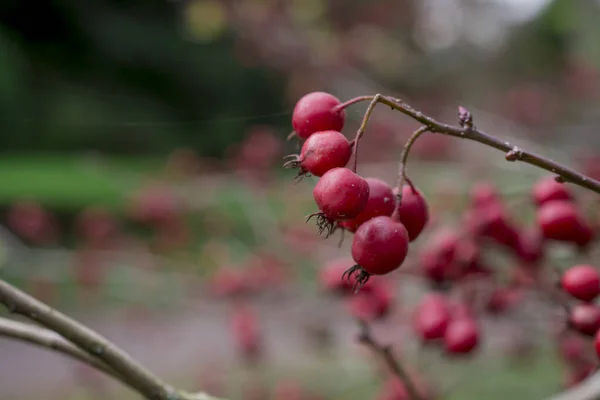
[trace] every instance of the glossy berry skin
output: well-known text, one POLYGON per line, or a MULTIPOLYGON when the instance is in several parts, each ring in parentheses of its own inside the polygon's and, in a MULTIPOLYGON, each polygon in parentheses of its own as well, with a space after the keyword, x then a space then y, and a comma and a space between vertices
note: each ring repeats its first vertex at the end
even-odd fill
POLYGON ((417 189, 413 189, 410 185, 405 185, 402 190, 402 200, 397 215, 394 214, 393 218, 400 221, 406 228, 408 232, 410 242, 414 241, 421 233, 429 220, 429 212, 427 204, 423 196, 417 189))
POLYGON ((405 260, 408 250, 408 234, 405 228, 401 223, 394 221, 389 217, 385 216, 378 216, 366 222, 359 227, 354 236, 351 250, 353 259, 359 265, 368 273, 372 275, 384 275, 398 268, 405 260))
POLYGON ((299 162, 302 172, 308 172, 315 176, 320 177, 328 171, 334 168, 341 167, 345 167, 351 157, 352 151, 350 144, 344 135, 337 131, 329 130, 330 131, 317 132, 310 136, 303 145, 300 153, 299 162))
POLYGON ((565 291, 575 298, 587 302, 592 302, 600 293, 600 275, 596 269, 590 265, 584 264, 571 267, 563 273, 561 280, 561 286, 565 291))
POLYGON ((568 201, 573 200, 571 194, 565 185, 558 182, 552 177, 546 177, 539 180, 532 188, 532 197, 534 202, 538 207, 548 202, 558 200, 566 200, 568 201))
POLYGON ((430 294, 425 296, 415 309, 413 315, 413 327, 419 337, 424 341, 428 341, 443 338, 450 322, 451 316, 449 304, 445 296, 438 294, 430 294))
POLYGON ((306 139, 311 135, 316 132, 332 130, 340 132, 344 126, 345 116, 344 110, 336 111, 335 108, 341 104, 340 100, 331 94, 323 92, 313 92, 305 95, 296 103, 292 117, 292 122, 293 128, 297 135, 302 139, 306 139))
POLYGON ((444 341, 446 352, 450 354, 467 354, 474 350, 479 345, 479 329, 475 321, 470 317, 462 316, 451 321, 446 330, 444 337, 444 341))
POLYGON ((363 223, 377 216, 391 216, 394 210, 396 203, 396 198, 391 187, 383 181, 377 178, 366 178, 366 180, 369 185, 369 198, 365 207, 361 213, 357 217, 347 221, 344 221, 341 225, 343 228, 351 232, 355 232, 363 223))
POLYGON ((569 317, 569 323, 574 329, 587 336, 594 336, 600 327, 600 309, 597 305, 582 303, 576 305, 571 309, 569 317))
POLYGON ((552 240, 575 243, 580 246, 586 246, 594 237, 594 233, 589 225, 585 222, 573 203, 563 200, 556 200, 545 203, 537 210, 536 217, 537 223, 544 237, 552 240))
POLYGON ((330 170, 321 177, 317 183, 313 191, 313 196, 319 209, 327 219, 334 221, 354 218, 359 215, 366 205, 369 197, 369 186, 366 180, 356 174, 349 169, 345 168, 335 168, 330 170))

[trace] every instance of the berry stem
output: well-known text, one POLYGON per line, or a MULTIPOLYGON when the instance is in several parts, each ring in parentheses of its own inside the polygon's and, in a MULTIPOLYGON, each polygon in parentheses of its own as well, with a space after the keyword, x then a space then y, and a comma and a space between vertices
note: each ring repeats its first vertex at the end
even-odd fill
POLYGON ((405 144, 402 153, 401 160, 399 166, 397 186, 398 190, 396 208, 394 211, 395 214, 399 213, 399 210, 401 206, 402 196, 402 188, 407 180, 413 191, 416 191, 411 181, 407 178, 406 173, 406 166, 409 153, 413 145, 420 136, 425 132, 429 131, 429 127, 425 126, 422 126, 414 132, 409 138, 405 144))
MULTIPOLYGON (((356 134, 354 141, 353 153, 352 153, 354 160, 353 168, 353 172, 357 173, 358 153, 359 143, 366 130, 366 127, 375 107, 379 101, 380 103, 383 97, 379 94, 374 95, 376 96, 372 96, 372 99, 364 115, 360 126, 356 134)), ((368 100, 365 98, 361 100, 368 100)))
MULTIPOLYGON (((496 149, 505 153, 508 157, 508 161, 520 161, 535 166, 553 173, 559 176, 566 182, 570 182, 579 186, 600 194, 600 182, 559 163, 535 153, 527 151, 514 145, 507 141, 501 140, 473 126, 467 124, 463 127, 455 126, 440 122, 432 118, 413 108, 399 99, 383 96, 378 94, 374 96, 361 125, 361 129, 365 124, 365 119, 372 113, 372 109, 376 103, 382 103, 412 118, 426 126, 430 132, 443 134, 475 141, 496 149)), ((361 132, 360 128, 357 135, 361 132)))
POLYGON ((365 101, 372 101, 375 96, 358 96, 338 105, 334 109, 335 112, 338 112, 352 105, 365 101))
POLYGON ((424 400, 424 397, 420 394, 408 373, 398 359, 394 355, 390 346, 384 346, 378 343, 377 342, 372 335, 370 326, 366 321, 358 320, 360 328, 359 341, 364 344, 383 359, 394 375, 404 384, 409 400, 424 400))

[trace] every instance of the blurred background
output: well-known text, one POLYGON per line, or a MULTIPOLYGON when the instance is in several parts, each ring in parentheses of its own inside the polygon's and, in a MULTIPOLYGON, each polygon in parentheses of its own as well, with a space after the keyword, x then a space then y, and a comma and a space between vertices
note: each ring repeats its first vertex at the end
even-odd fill
MULTIPOLYGON (((234 399, 393 399, 381 393, 385 377, 368 352, 356 343, 355 315, 369 311, 323 292, 319 272, 326 263, 348 256, 349 240, 338 249, 338 234, 325 242, 304 216, 316 210, 311 195, 314 177, 295 184, 293 171, 281 169, 283 155, 298 152, 296 141, 289 141, 291 109, 301 96, 316 89, 331 92, 342 100, 378 93, 399 97, 437 119, 454 123, 459 103, 473 112, 477 127, 600 177, 600 23, 600 1, 546 0, 109 0, 1 1, 0 9, 0 276, 105 334, 160 375, 176 383, 234 399)), ((453 361, 420 347, 408 328, 406 314, 419 297, 421 283, 395 274, 391 314, 375 323, 376 334, 403 355, 417 373, 446 399, 540 399, 561 389, 563 371, 549 347, 539 310, 526 307, 487 322, 484 347, 470 360, 453 361)), ((493 181, 509 201, 526 196, 541 172, 529 166, 506 163, 501 154, 478 144, 427 134, 418 141, 410 158, 410 175, 427 196, 434 225, 454 222, 474 181, 493 181)), ((0 399, 53 399, 138 398, 133 394, 81 365, 43 350, 0 338, 0 399)), ((361 146, 361 173, 393 183, 402 144, 418 125, 405 117, 382 107, 376 110, 361 146)), ((345 135, 352 137, 364 112, 364 103, 348 108, 345 135)), ((517 221, 529 221, 531 206, 516 209, 517 221)), ((410 254, 415 255, 434 229, 430 226, 410 254)))

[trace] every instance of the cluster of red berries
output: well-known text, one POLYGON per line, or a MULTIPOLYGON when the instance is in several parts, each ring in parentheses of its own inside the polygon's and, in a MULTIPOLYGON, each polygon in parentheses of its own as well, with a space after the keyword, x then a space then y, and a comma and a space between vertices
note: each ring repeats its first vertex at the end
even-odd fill
POLYGON ((364 285, 371 275, 384 275, 400 267, 407 256, 409 242, 417 238, 428 222, 428 207, 420 192, 412 185, 394 189, 379 178, 363 178, 353 170, 346 167, 352 156, 355 145, 354 141, 350 141, 341 133, 345 120, 344 105, 335 97, 325 92, 314 92, 306 95, 297 102, 292 117, 292 123, 296 136, 304 142, 299 155, 291 155, 286 167, 300 168, 300 175, 310 174, 320 177, 312 193, 319 212, 308 217, 316 216, 319 232, 329 236, 334 230, 341 229, 354 233, 351 253, 356 265, 345 272, 350 280, 354 275, 357 289, 364 285))

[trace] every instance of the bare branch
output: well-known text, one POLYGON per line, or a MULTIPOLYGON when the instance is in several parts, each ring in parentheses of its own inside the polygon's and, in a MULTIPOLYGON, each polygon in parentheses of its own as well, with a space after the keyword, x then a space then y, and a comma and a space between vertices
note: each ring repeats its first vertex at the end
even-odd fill
POLYGON ((73 344, 55 332, 47 329, 24 323, 0 317, 0 335, 9 338, 17 340, 55 351, 87 364, 92 367, 105 373, 127 385, 127 382, 123 382, 123 378, 116 373, 109 367, 100 360, 90 355, 73 344))
POLYGON ((371 350, 382 358, 395 376, 403 383, 410 400, 425 400, 423 396, 420 394, 408 373, 397 358, 393 354, 390 346, 379 345, 372 335, 370 325, 364 321, 358 321, 361 329, 359 336, 359 341, 369 347, 371 350))
POLYGON ((91 356, 100 360, 109 368, 123 379, 119 379, 148 399, 157 400, 189 400, 196 399, 217 400, 202 393, 192 394, 177 390, 161 380, 117 346, 99 334, 4 281, 0 279, 0 302, 4 304, 10 312, 22 315, 36 322, 57 333, 91 356))
POLYGON ((343 104, 353 104, 359 101, 371 100, 370 104, 357 135, 357 139, 363 135, 366 123, 376 103, 381 103, 401 112, 428 127, 430 132, 443 134, 475 141, 504 152, 507 161, 520 161, 546 170, 559 176, 561 182, 570 182, 600 194, 600 182, 552 160, 524 149, 490 135, 472 125, 472 117, 469 113, 466 124, 464 120, 466 114, 463 112, 461 122, 463 127, 446 124, 438 121, 413 108, 399 99, 395 99, 378 94, 373 96, 363 96, 354 101, 349 101, 343 104))

